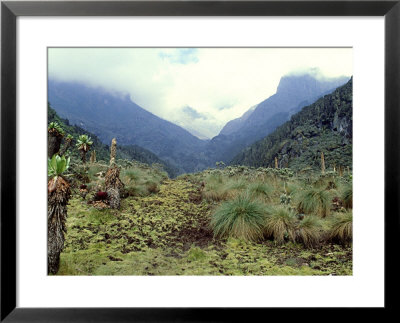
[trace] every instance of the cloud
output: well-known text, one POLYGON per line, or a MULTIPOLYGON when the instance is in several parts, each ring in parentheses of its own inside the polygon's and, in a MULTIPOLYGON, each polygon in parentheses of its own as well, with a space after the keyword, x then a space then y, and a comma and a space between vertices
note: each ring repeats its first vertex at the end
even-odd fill
POLYGON ((188 48, 184 49, 175 49, 167 51, 160 51, 159 56, 163 59, 168 61, 171 63, 182 64, 197 63, 199 60, 196 54, 198 50, 195 48, 188 48))
POLYGON ((206 120, 207 118, 206 116, 198 112, 194 109, 192 107, 186 106, 182 108, 182 112, 188 116, 193 119, 201 119, 206 120))
POLYGON ((227 110, 231 109, 234 105, 234 103, 224 103, 222 104, 218 107, 217 108, 218 111, 227 110))
POLYGON ((352 48, 346 48, 50 48, 48 57, 49 77, 67 81, 78 81, 93 86, 101 86, 111 91, 129 93, 131 100, 151 112, 165 119, 202 132, 212 137, 229 121, 240 116, 252 106, 264 100, 275 93, 281 77, 287 74, 315 68, 319 75, 326 77, 345 76, 352 76, 352 48), (195 111, 187 111, 183 111, 181 107, 191 107, 195 111), (195 118, 196 113, 201 117, 195 118))

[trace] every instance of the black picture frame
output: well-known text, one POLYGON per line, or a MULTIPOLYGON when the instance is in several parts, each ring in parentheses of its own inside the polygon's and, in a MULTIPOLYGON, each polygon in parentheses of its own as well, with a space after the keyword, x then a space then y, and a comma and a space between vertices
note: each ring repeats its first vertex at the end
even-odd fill
MULTIPOLYGON (((43 2, 29 1, 2 1, 1 6, 1 242, 1 295, 1 322, 87 322, 91 321, 102 322, 143 322, 230 321, 238 321, 245 316, 247 321, 251 321, 260 315, 266 315, 265 311, 283 311, 278 309, 240 309, 216 308, 212 309, 176 308, 23 308, 16 307, 17 292, 16 277, 16 105, 16 20, 18 16, 384 16, 385 20, 385 306, 385 310, 396 309, 395 289, 399 284, 398 274, 394 273, 398 252, 395 238, 399 236, 399 186, 400 174, 399 170, 400 156, 399 134, 400 108, 400 0, 389 1, 269 1, 262 1, 78 1, 47 1, 43 2)), ((380 320, 382 314, 378 309, 380 320)))

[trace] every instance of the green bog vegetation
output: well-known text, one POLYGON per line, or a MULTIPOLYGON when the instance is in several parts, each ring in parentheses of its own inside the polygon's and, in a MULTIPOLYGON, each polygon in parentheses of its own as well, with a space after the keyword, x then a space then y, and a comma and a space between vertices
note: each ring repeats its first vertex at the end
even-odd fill
POLYGON ((291 176, 286 169, 278 170, 266 168, 228 167, 222 170, 212 169, 199 173, 183 175, 175 179, 168 178, 164 172, 146 165, 137 163, 121 168, 121 179, 125 185, 124 197, 119 210, 114 210, 93 201, 104 180, 96 174, 106 171, 107 165, 95 163, 88 165, 89 193, 83 197, 77 183, 72 189, 72 197, 69 203, 64 248, 60 256, 60 268, 57 275, 352 275, 352 209, 347 205, 352 176, 329 175, 325 176, 316 175, 306 178, 291 176), (318 191, 317 195, 309 194, 318 191))

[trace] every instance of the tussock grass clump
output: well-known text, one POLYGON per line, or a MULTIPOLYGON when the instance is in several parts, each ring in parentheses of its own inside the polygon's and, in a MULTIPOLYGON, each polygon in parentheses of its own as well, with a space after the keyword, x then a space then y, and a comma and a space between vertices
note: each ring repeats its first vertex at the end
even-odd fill
POLYGON ((157 182, 153 180, 147 180, 145 184, 148 192, 152 194, 158 193, 160 190, 159 186, 157 182))
POLYGON ((204 199, 208 200, 209 201, 217 201, 215 202, 226 200, 228 196, 228 193, 226 189, 222 183, 214 182, 208 182, 205 186, 205 187, 202 193, 204 199))
POLYGON ((144 176, 143 172, 138 169, 131 168, 127 168, 129 169, 125 169, 122 173, 121 176, 127 180, 128 181, 137 181, 144 176))
POLYGON ((240 179, 234 179, 227 182, 227 186, 226 187, 230 190, 245 190, 248 185, 248 184, 244 179, 238 178, 240 179))
POLYGON ((297 208, 300 213, 311 214, 315 214, 321 217, 325 217, 330 214, 331 200, 330 193, 322 189, 316 188, 311 188, 306 190, 305 190, 298 195, 298 201, 297 208))
POLYGON ((274 190, 273 187, 266 183, 260 182, 256 182, 252 183, 248 186, 247 191, 250 195, 254 197, 258 197, 267 199, 271 198, 272 195, 274 190))
POLYGON ((205 181, 206 182, 205 187, 202 194, 205 199, 209 201, 223 201, 229 199, 233 199, 239 195, 246 187, 247 183, 241 179, 231 179, 224 181, 225 178, 219 174, 212 174, 207 177, 205 181))
POLYGON ((348 244, 352 242, 352 211, 346 211, 348 212, 336 214, 333 218, 331 228, 329 234, 330 240, 339 242, 343 244, 348 244))
POLYGON ((313 247, 317 245, 321 239, 322 235, 321 233, 322 229, 321 221, 319 218, 312 216, 306 216, 303 220, 299 222, 298 227, 296 231, 296 241, 303 243, 307 247, 313 247))
POLYGON ((144 197, 148 195, 148 191, 145 186, 141 185, 138 185, 133 184, 126 186, 125 189, 128 196, 144 197))
POLYGON ((211 223, 215 237, 231 237, 238 238, 249 241, 255 241, 260 240, 263 236, 263 229, 265 221, 265 214, 264 205, 257 201, 252 200, 246 195, 239 195, 233 200, 222 203, 217 209, 212 216, 211 223))
POLYGON ((248 182, 241 178, 237 179, 232 179, 226 182, 223 189, 226 191, 226 195, 228 199, 232 199, 243 193, 246 189, 248 185, 248 182))
POLYGON ((347 185, 344 190, 341 197, 343 202, 343 206, 347 209, 352 209, 353 203, 352 189, 352 185, 350 184, 351 185, 347 185))
POLYGON ((270 207, 268 210, 268 215, 266 219, 264 233, 267 238, 272 238, 276 243, 281 244, 287 239, 295 242, 295 227, 296 221, 295 214, 289 209, 285 207, 270 207))
POLYGON ((205 183, 222 184, 223 182, 223 178, 221 174, 211 174, 207 176, 205 180, 207 182, 205 183))
POLYGON ((165 178, 162 172, 157 171, 157 169, 145 169, 133 166, 132 167, 125 169, 121 173, 121 177, 125 184, 126 184, 124 192, 126 196, 137 196, 142 197, 158 193, 160 189, 160 184, 165 178))
POLYGON ((285 188, 284 186, 285 193, 292 196, 298 193, 301 189, 301 185, 295 182, 287 182, 289 183, 285 183, 285 188))

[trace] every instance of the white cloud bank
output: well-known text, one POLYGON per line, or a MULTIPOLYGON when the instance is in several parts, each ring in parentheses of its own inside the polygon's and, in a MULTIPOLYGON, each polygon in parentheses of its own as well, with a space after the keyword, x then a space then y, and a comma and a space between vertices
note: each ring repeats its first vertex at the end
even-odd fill
POLYGON ((129 93, 133 101, 145 109, 159 116, 189 129, 193 129, 209 137, 215 136, 228 121, 242 115, 247 109, 274 94, 282 76, 291 73, 297 73, 311 69, 318 70, 325 77, 352 76, 352 48, 346 48, 136 48, 50 48, 48 54, 49 77, 59 80, 70 81, 78 81, 93 86, 100 86, 110 90, 129 93), (203 117, 193 117, 197 114, 203 117))

